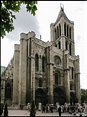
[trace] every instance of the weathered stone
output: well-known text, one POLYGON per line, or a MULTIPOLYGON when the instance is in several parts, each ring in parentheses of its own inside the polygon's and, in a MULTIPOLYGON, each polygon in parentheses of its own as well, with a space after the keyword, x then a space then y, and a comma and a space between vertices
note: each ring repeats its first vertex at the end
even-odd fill
MULTIPOLYGON (((79 56, 75 55, 74 34, 74 23, 67 18, 63 10, 60 10, 59 14, 55 23, 51 23, 50 28, 50 33, 51 37, 50 42, 45 42, 40 39, 37 39, 35 34, 33 31, 26 34, 21 32, 20 37, 20 43, 19 45, 15 45, 14 54, 13 58, 7 68, 2 77, 2 78, 6 79, 4 81, 10 77, 13 81, 12 92, 13 90, 12 97, 12 103, 15 104, 21 105, 23 106, 28 104, 26 103, 31 103, 33 99, 36 103, 41 103, 43 104, 50 103, 52 104, 58 102, 61 104, 65 102, 70 102, 72 97, 72 93, 78 100, 79 103, 80 101, 80 69, 79 56), (68 27, 69 28, 64 30, 64 26, 65 22, 68 27), (42 58, 45 57, 44 64, 42 62, 42 58), (71 26, 71 39, 69 29, 71 26), (61 103, 61 95, 64 100, 61 103), (67 35, 65 35, 65 30, 66 30, 67 35), (37 58, 35 58, 36 53, 37 54, 37 58), (39 84, 42 83, 42 85, 39 84)), ((2 92, 5 91, 5 84, 4 86, 4 90, 1 90, 2 92)), ((6 99, 5 94, 4 97, 6 99)), ((73 98, 72 101, 74 101, 73 98)))

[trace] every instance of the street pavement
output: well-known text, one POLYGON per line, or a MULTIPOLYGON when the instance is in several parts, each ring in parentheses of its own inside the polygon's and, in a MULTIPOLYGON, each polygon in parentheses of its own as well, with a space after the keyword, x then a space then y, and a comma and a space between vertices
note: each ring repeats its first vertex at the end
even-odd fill
MULTIPOLYGON (((8 110, 8 116, 29 116, 30 114, 31 113, 27 110, 8 110)), ((43 113, 40 111, 36 111, 36 116, 59 116, 58 112, 54 111, 53 113, 43 113)), ((74 115, 67 113, 61 113, 61 116, 74 116, 74 115)))

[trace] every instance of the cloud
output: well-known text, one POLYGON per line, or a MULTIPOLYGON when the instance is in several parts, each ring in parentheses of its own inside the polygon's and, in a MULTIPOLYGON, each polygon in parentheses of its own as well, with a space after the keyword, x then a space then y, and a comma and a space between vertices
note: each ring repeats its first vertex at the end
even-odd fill
POLYGON ((78 35, 76 37, 76 43, 80 43, 81 39, 81 37, 82 36, 78 35))
POLYGON ((9 33, 7 33, 6 37, 10 39, 11 40, 20 40, 20 33, 24 32, 22 33, 28 33, 30 31, 34 31, 35 32, 37 37, 40 37, 39 25, 36 14, 35 16, 32 15, 28 12, 26 12, 26 8, 24 4, 23 6, 22 4, 21 9, 18 13, 14 13, 16 16, 16 20, 15 18, 13 24, 15 29, 11 32, 9 33))

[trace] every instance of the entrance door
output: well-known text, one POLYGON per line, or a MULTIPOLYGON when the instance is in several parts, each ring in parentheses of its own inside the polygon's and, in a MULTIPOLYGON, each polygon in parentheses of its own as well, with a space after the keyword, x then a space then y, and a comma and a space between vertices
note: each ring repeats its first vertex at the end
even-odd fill
POLYGON ((54 104, 56 104, 56 102, 59 102, 60 105, 63 105, 65 102, 65 98, 66 100, 65 96, 65 92, 63 91, 64 90, 58 87, 57 87, 55 88, 54 89, 54 104))
POLYGON ((70 103, 72 106, 72 102, 74 104, 78 102, 78 101, 74 92, 70 92, 70 103))
POLYGON ((36 88, 35 95, 35 102, 37 106, 39 104, 37 103, 41 103, 45 105, 46 105, 47 101, 47 96, 44 90, 40 88, 38 88, 37 90, 36 88))

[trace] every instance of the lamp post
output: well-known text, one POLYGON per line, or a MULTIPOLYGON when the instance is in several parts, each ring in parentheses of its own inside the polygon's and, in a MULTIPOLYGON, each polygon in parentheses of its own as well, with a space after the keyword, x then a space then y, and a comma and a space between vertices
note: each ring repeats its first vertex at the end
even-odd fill
POLYGON ((83 102, 85 103, 85 113, 87 117, 87 101, 83 102))
POLYGON ((5 81, 8 79, 2 78, 1 85, 1 101, 4 105, 5 101, 5 81))
MULTIPOLYGON (((2 114, 2 112, 1 109, 2 111, 1 106, 1 89, 0 91, 0 117, 2 114)), ((1 88, 1 76, 0 78, 0 90, 1 88)))

